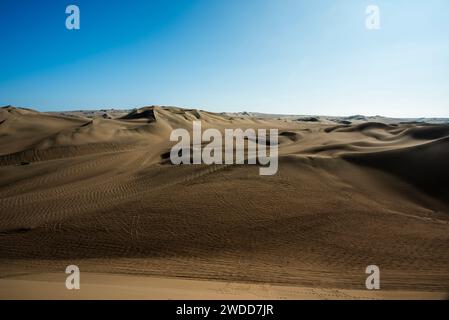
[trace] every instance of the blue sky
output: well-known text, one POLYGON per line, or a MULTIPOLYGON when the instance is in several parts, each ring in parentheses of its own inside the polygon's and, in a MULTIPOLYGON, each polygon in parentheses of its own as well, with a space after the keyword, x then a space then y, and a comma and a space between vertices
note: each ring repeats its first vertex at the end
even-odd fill
POLYGON ((0 0, 0 104, 29 107, 43 111, 78 109, 127 108, 149 105, 174 105, 216 111, 254 111, 270 113, 337 115, 363 114, 410 117, 431 116, 449 117, 449 0, 249 0, 103 1, 83 0, 61 1, 0 0), (381 30, 369 32, 365 27, 365 7, 371 3, 380 7, 381 30), (65 29, 65 7, 70 4, 78 4, 81 14, 81 30, 65 29))

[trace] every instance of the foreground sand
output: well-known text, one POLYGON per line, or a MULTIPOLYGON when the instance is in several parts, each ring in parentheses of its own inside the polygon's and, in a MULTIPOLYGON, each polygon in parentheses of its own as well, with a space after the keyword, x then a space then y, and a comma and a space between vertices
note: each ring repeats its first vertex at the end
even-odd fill
POLYGON ((112 275, 85 273, 82 276, 82 285, 79 290, 66 290, 65 285, 65 277, 61 274, 40 274, 20 276, 4 279, 0 279, 0 299, 37 299, 41 300, 58 299, 147 299, 170 300, 238 300, 242 299, 257 300, 291 300, 295 299, 310 300, 401 299, 447 299, 448 295, 444 292, 388 291, 378 290, 374 291, 315 288, 292 286, 285 286, 265 284, 243 283, 212 281, 205 281, 119 275, 112 275))
POLYGON ((80 116, 62 116, 8 107, 0 110, 0 279, 12 292, 15 285, 32 287, 33 282, 20 282, 11 276, 58 273, 68 265, 77 264, 83 272, 125 274, 165 278, 174 277, 219 281, 269 284, 289 287, 365 291, 366 266, 374 264, 381 268, 381 286, 387 292, 414 292, 426 299, 428 292, 449 292, 449 169, 449 126, 411 123, 386 124, 361 121, 344 125, 329 121, 307 122, 289 119, 236 117, 199 111, 173 108, 143 108, 117 119, 87 118, 80 116), (219 165, 172 166, 166 157, 171 145, 168 138, 173 128, 190 128, 193 120, 201 120, 205 128, 279 128, 279 171, 275 176, 260 177, 257 166, 239 165, 223 166, 219 165))

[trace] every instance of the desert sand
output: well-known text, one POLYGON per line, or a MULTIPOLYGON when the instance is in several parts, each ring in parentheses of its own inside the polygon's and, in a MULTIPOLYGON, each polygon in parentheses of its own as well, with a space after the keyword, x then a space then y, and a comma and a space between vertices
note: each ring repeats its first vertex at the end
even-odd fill
POLYGON ((406 121, 387 121, 368 119, 304 118, 218 113, 170 107, 146 107, 128 112, 66 113, 43 113, 28 109, 5 107, 0 109, 0 298, 42 298, 77 298, 64 288, 65 266, 74 264, 80 266, 82 282, 88 290, 79 290, 79 298, 228 298, 226 288, 238 288, 232 298, 315 299, 364 298, 444 298, 449 294, 449 124, 406 121), (193 120, 201 120, 203 128, 279 128, 279 170, 275 176, 260 176, 257 165, 171 165, 167 155, 174 143, 169 141, 170 132, 177 128, 191 129, 193 120), (381 270, 381 290, 373 293, 365 290, 365 267, 377 264, 381 270), (110 286, 121 293, 112 294, 110 286))
POLYGON ((177 278, 159 278, 148 276, 141 276, 83 273, 82 278, 82 284, 79 290, 67 290, 65 286, 65 276, 61 273, 44 273, 16 276, 0 280, 0 295, 2 299, 52 300, 56 299, 73 300, 91 300, 95 299, 110 300, 215 300, 360 300, 399 299, 415 300, 417 299, 436 300, 448 299, 447 295, 441 292, 362 290, 334 289, 251 283, 238 283, 227 281, 196 280, 177 278))

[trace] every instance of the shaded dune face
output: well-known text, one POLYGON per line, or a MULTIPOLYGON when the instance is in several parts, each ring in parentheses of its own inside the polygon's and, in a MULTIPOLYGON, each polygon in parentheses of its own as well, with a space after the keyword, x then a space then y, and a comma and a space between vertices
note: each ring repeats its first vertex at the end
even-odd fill
POLYGON ((436 197, 442 201, 449 202, 449 168, 447 164, 449 159, 449 136, 438 139, 440 135, 439 128, 437 132, 424 132, 436 138, 436 141, 431 142, 416 146, 381 152, 358 154, 346 154, 344 158, 355 163, 369 166, 389 172, 397 176, 431 195, 436 197))
POLYGON ((290 284, 329 288, 365 289, 365 267, 372 264, 381 266, 383 289, 449 291, 449 221, 448 196, 449 126, 417 123, 375 123, 353 118, 360 123, 340 124, 321 117, 315 122, 221 114, 170 107, 148 107, 135 110, 128 114, 89 117, 81 114, 59 115, 9 107, 0 109, 0 276, 23 272, 60 272, 68 264, 76 263, 83 271, 138 274, 290 284), (172 165, 169 160, 170 134, 173 129, 184 128, 191 132, 192 121, 201 120, 203 128, 279 129, 279 169, 276 175, 262 177, 255 165, 172 165))
POLYGON ((156 121, 154 110, 153 108, 145 108, 147 109, 139 110, 135 110, 128 114, 122 117, 121 119, 133 120, 140 119, 145 119, 149 121, 147 122, 151 122, 156 121))

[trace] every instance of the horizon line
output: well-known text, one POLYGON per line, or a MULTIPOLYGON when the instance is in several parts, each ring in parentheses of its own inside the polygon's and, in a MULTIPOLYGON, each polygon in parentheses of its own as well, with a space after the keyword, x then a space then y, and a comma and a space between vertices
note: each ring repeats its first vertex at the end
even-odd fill
POLYGON ((111 110, 118 111, 127 111, 152 107, 173 108, 177 108, 189 110, 196 110, 219 114, 222 113, 234 114, 243 113, 250 113, 271 116, 306 116, 329 117, 347 118, 350 117, 361 116, 369 118, 373 118, 377 117, 393 119, 449 119, 449 115, 445 116, 391 116, 378 114, 376 115, 368 115, 360 113, 359 114, 341 115, 319 114, 312 114, 276 113, 270 113, 255 111, 244 110, 240 111, 212 111, 196 107, 181 106, 171 105, 149 104, 136 107, 105 107, 91 108, 89 107, 85 109, 79 108, 68 108, 65 110, 42 110, 42 108, 36 107, 27 107, 10 104, 1 106, 2 109, 10 107, 14 108, 31 110, 43 113, 55 113, 74 112, 111 110))

